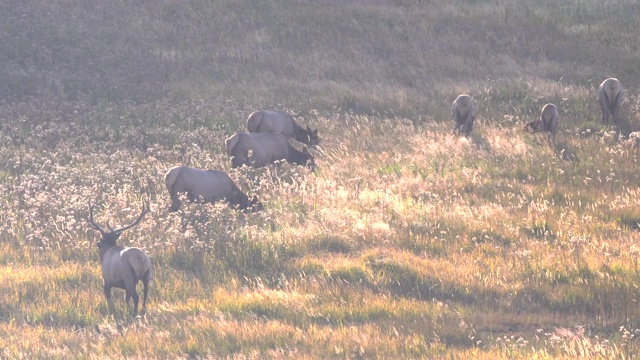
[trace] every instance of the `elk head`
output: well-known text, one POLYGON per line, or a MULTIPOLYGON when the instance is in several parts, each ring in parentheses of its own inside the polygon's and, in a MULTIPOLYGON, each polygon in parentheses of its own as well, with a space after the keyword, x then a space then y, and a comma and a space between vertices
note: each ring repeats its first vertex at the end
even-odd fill
POLYGON ((142 219, 150 210, 148 204, 143 204, 143 208, 137 219, 131 224, 114 230, 108 223, 107 225, 108 231, 95 222, 93 216, 93 212, 96 206, 90 203, 89 206, 89 216, 85 217, 90 227, 100 232, 101 236, 101 240, 97 244, 97 245, 102 255, 108 249, 117 246, 116 241, 123 232, 139 224, 142 219))

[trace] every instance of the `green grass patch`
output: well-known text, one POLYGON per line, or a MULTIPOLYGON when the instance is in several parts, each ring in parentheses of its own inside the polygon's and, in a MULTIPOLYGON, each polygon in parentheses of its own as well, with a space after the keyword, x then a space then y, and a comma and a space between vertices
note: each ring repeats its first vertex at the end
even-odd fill
POLYGON ((324 235, 322 235, 308 241, 309 250, 314 251, 324 251, 332 253, 340 253, 345 254, 349 253, 353 251, 354 247, 349 240, 340 237, 324 235))
POLYGON ((615 219, 616 223, 623 229, 629 229, 639 231, 640 229, 640 210, 636 208, 632 207, 633 208, 627 208, 619 211, 615 219))

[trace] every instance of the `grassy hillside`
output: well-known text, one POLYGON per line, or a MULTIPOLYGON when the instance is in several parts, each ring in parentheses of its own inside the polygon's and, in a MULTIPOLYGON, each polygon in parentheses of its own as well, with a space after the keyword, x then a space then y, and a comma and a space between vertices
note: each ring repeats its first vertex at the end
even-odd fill
POLYGON ((83 1, 7 1, 0 3, 0 298, 0 358, 525 358, 632 358, 638 354, 640 202, 638 119, 640 8, 636 1, 451 1, 444 4, 427 1, 83 1), (262 169, 231 169, 222 144, 255 109, 285 109, 320 132, 321 144, 310 151, 316 156, 317 172, 286 164, 262 169), (124 245, 144 247, 156 267, 146 318, 127 317, 121 290, 113 290, 118 314, 110 316, 103 294, 96 233, 85 222, 89 201, 97 202, 96 221, 116 227, 134 220, 146 198, 154 211, 119 239, 124 245), (163 173, 178 164, 226 170, 246 192, 259 197, 266 210, 246 215, 222 205, 186 204, 178 213, 170 213, 163 173), (602 125, 595 92, 600 82, 611 75, 620 79, 627 90, 620 124, 602 125), (478 120, 470 138, 451 135, 450 103, 464 91, 478 102, 478 120), (554 144, 521 130, 550 101, 560 108, 559 132, 554 144))

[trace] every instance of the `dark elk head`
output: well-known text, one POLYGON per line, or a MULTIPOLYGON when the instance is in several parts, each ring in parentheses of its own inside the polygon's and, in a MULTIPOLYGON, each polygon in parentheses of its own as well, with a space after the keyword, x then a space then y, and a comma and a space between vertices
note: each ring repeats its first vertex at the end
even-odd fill
POLYGON ((542 124, 539 118, 530 122, 526 123, 524 130, 531 133, 536 133, 542 131, 542 124))
POLYGON ((96 205, 89 204, 89 216, 85 217, 90 227, 100 232, 101 236, 101 240, 96 244, 100 250, 101 254, 113 247, 117 246, 116 242, 120 235, 126 230, 135 226, 141 222, 142 218, 150 211, 148 204, 144 204, 141 214, 138 217, 132 224, 117 229, 113 229, 108 223, 107 225, 108 231, 103 228, 94 221, 93 216, 93 211, 96 205))
POLYGON ((307 124, 306 129, 308 141, 307 144, 311 146, 319 145, 319 142, 318 129, 312 130, 307 124))
POLYGON ((305 165, 312 171, 310 172, 315 172, 315 168, 316 166, 314 157, 311 154, 306 146, 302 148, 302 161, 301 165, 305 165))

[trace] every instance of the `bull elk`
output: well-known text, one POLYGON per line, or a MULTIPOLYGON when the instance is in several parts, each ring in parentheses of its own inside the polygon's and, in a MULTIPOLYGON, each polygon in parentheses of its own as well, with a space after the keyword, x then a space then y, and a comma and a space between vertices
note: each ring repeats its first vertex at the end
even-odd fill
POLYGON ((85 217, 91 228, 100 232, 101 240, 96 244, 99 250, 101 266, 104 283, 104 293, 108 303, 110 313, 115 313, 113 303, 111 299, 111 287, 124 289, 126 293, 125 302, 128 307, 129 298, 133 298, 134 316, 138 316, 138 307, 139 297, 136 291, 137 284, 141 279, 144 287, 144 295, 142 305, 142 313, 146 313, 146 304, 150 282, 152 278, 153 266, 150 258, 142 249, 135 247, 126 247, 117 245, 116 241, 124 231, 137 225, 149 211, 148 205, 144 205, 142 211, 136 220, 131 224, 114 230, 107 223, 108 231, 94 221, 93 216, 95 205, 89 204, 89 216, 85 217))

